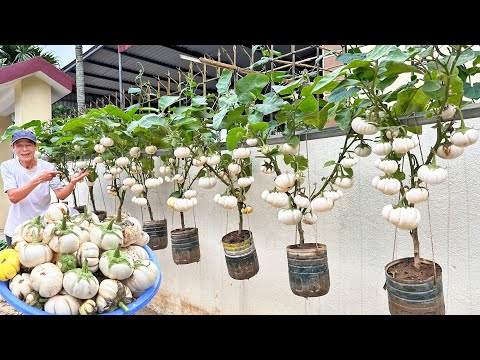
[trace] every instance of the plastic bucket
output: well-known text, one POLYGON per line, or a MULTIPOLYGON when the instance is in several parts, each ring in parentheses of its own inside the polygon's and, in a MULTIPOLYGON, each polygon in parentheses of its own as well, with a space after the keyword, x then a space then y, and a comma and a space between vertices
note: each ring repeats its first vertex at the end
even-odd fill
MULTIPOLYGON (((147 252, 151 261, 155 263, 159 270, 159 275, 154 285, 149 288, 139 297, 137 299, 126 306, 130 311, 126 312, 120 308, 111 312, 108 312, 95 315, 132 315, 147 305, 156 294, 161 284, 162 276, 155 254, 148 246, 142 246, 147 252)), ((5 281, 6 282, 0 282, 0 294, 12 307, 26 315, 57 315, 55 314, 49 313, 29 305, 19 299, 14 295, 12 293, 8 287, 9 282, 5 281)))

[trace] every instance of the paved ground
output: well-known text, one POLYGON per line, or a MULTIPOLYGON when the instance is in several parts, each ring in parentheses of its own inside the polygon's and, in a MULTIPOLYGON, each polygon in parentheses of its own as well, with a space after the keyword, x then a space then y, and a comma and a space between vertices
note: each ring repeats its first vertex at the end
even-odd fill
MULTIPOLYGON (((23 314, 19 312, 12 307, 0 296, 0 316, 3 315, 23 315, 23 314)), ((155 311, 147 306, 141 310, 140 310, 135 314, 138 315, 161 315, 155 311)))

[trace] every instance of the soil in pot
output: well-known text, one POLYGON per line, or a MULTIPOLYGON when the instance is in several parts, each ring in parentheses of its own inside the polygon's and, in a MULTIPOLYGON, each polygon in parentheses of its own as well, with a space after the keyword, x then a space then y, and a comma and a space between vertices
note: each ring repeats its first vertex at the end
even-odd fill
POLYGON ((388 294, 389 311, 393 315, 444 315, 445 313, 442 278, 442 268, 436 263, 434 272, 433 262, 425 259, 421 259, 420 271, 415 270, 414 266, 414 259, 410 257, 396 260, 389 263, 385 266, 386 282, 386 287, 388 294))
POLYGON ((184 264, 188 264, 200 261, 200 253, 198 233, 198 228, 186 228, 184 229, 175 229, 171 231, 172 253, 173 258, 174 262, 178 265, 184 264))
POLYGON ((326 245, 315 243, 306 243, 302 245, 299 244, 287 246, 287 256, 290 288, 295 295, 306 297, 317 297, 322 296, 328 293, 330 286, 329 272, 326 245))
POLYGON ((249 279, 258 273, 259 269, 258 257, 255 248, 251 231, 245 230, 240 233, 236 231, 231 232, 222 237, 222 242, 224 249, 228 273, 233 279, 240 280, 249 279))

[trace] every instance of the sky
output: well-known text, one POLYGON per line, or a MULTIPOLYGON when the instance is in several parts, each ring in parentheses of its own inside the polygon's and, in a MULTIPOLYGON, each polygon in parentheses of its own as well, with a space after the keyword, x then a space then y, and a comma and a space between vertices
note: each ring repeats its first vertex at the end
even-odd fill
MULTIPOLYGON (((75 59, 75 45, 40 45, 45 47, 44 50, 46 52, 50 51, 56 56, 57 56, 60 62, 60 69, 75 59)), ((84 53, 95 45, 83 45, 83 51, 84 53)))

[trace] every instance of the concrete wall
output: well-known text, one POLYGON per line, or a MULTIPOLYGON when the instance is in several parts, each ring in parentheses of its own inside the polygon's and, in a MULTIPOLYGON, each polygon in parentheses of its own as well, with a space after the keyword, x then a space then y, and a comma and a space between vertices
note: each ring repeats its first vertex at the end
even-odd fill
MULTIPOLYGON (((177 265, 173 262, 170 241, 166 249, 156 251, 163 278, 160 290, 151 303, 165 313, 187 314, 388 314, 387 292, 382 288, 385 281, 384 266, 391 261, 394 247, 395 227, 382 218, 381 211, 384 205, 395 202, 397 198, 384 195, 371 185, 371 179, 381 173, 374 165, 376 154, 361 159, 355 167, 355 183, 336 204, 331 212, 319 215, 318 225, 306 226, 306 240, 311 243, 317 241, 327 245, 331 285, 329 293, 323 297, 304 299, 293 294, 289 287, 286 246, 295 243, 295 227, 281 224, 277 219, 277 210, 263 201, 260 196, 263 190, 272 188, 274 176, 254 171, 255 182, 247 196, 254 209, 245 224, 253 233, 260 266, 258 274, 248 280, 240 281, 232 279, 228 274, 221 241, 223 235, 236 229, 237 219, 235 212, 225 210, 213 202, 214 195, 225 188, 220 182, 213 190, 198 189, 198 205, 186 215, 187 226, 198 226, 202 259, 195 264, 177 265)), ((480 183, 477 165, 480 161, 480 146, 479 142, 466 150, 462 157, 448 161, 439 159, 438 163, 448 168, 449 178, 445 183, 430 187, 430 203, 418 206, 422 216, 419 232, 422 257, 432 259, 432 239, 435 260, 443 269, 443 286, 447 314, 480 314, 480 302, 476 301, 480 295, 480 237, 479 216, 476 207, 480 202, 480 183)), ((344 137, 308 141, 310 160, 310 185, 329 173, 330 168, 322 168, 325 162, 336 158, 344 137)), ((180 227, 180 218, 166 207, 166 200, 173 186, 164 182, 158 194, 152 194, 151 200, 155 201, 154 219, 167 218, 169 230, 180 227)), ((395 259, 413 255, 412 241, 407 231, 397 230, 395 259)), ((95 191, 97 206, 102 210, 104 201, 109 215, 114 213, 115 201, 106 193, 104 183, 102 192, 97 185, 95 191)), ((424 157, 436 139, 432 126, 425 126, 421 141, 424 157)), ((148 220, 146 208, 142 211, 129 201, 125 208, 138 218, 148 220)), ((87 202, 85 184, 79 184, 80 204, 87 202)), ((479 128, 479 119, 466 120, 467 125, 479 128)), ((254 168, 259 169, 260 159, 254 159, 254 168)), ((128 202, 134 194, 130 192, 127 196, 128 202)), ((301 151, 305 154, 305 145, 303 141, 301 151)))
MULTIPOLYGON (((0 207, 0 229, 4 228, 8 214, 9 206, 9 202, 7 194, 3 190, 3 181, 0 176, 0 204, 3 204, 0 207)), ((10 148, 10 142, 4 142, 0 144, 0 163, 10 159, 12 155, 10 148)), ((11 118, 6 116, 0 116, 0 133, 3 134, 8 126, 11 124, 11 118)))
MULTIPOLYGON (((52 119, 52 111, 51 106, 52 102, 51 91, 51 86, 42 80, 33 76, 21 80, 15 87, 15 112, 14 117, 16 125, 21 125, 32 120, 40 120, 44 121, 52 119)), ((7 195, 3 191, 3 182, 0 177, 1 192, 0 197, 0 229, 4 229, 10 205, 7 195)), ((5 142, 0 144, 0 162, 10 159, 12 154, 10 147, 10 142, 5 142)), ((2 135, 11 123, 11 117, 0 117, 0 132, 2 135)))
POLYGON ((42 80, 33 76, 21 80, 15 87, 15 124, 20 125, 33 120, 41 120, 43 121, 52 119, 52 113, 51 106, 52 102, 51 97, 51 86, 42 80))

